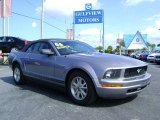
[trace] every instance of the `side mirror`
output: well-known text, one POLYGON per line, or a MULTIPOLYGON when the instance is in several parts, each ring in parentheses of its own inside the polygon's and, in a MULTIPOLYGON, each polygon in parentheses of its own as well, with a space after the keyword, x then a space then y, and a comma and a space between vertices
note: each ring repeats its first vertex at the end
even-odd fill
POLYGON ((55 52, 51 51, 51 49, 42 49, 41 52, 42 54, 49 55, 54 55, 54 53, 55 52))

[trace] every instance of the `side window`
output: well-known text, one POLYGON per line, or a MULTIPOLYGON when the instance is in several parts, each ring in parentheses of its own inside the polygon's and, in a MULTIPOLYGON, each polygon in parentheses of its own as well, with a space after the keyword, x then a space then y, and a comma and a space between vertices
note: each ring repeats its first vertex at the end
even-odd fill
POLYGON ((40 49, 41 43, 37 43, 34 45, 33 52, 34 53, 40 54, 39 47, 40 49))
POLYGON ((0 37, 0 42, 3 42, 3 37, 0 37))
POLYGON ((39 49, 40 52, 42 49, 51 49, 52 50, 51 46, 47 43, 43 42, 45 43, 41 43, 41 45, 39 49))
POLYGON ((40 53, 39 48, 41 44, 42 43, 34 43, 36 44, 32 44, 26 51, 28 53, 38 53, 36 54, 40 53))
POLYGON ((28 53, 32 53, 34 48, 34 46, 36 44, 31 45, 26 51, 28 53))
POLYGON ((39 42, 39 43, 32 44, 26 51, 28 53, 30 53, 41 54, 41 50, 44 49, 51 49, 53 51, 52 47, 50 47, 52 46, 47 43, 43 42, 39 42))
POLYGON ((14 42, 14 39, 13 38, 9 38, 8 37, 7 42, 14 42))
POLYGON ((3 37, 0 37, 0 42, 5 42, 5 39, 7 38, 3 37))

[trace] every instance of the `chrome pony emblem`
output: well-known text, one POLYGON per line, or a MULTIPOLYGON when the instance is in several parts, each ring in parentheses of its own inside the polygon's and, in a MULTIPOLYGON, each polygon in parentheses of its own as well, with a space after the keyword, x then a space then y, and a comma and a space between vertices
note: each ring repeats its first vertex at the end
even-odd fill
POLYGON ((137 69, 137 72, 140 73, 142 69, 137 69))

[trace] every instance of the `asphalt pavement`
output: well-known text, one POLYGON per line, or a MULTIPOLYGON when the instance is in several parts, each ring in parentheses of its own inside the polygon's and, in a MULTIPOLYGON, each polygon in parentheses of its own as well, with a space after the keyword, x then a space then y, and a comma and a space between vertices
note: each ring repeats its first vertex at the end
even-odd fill
POLYGON ((93 105, 86 107, 76 105, 70 101, 69 97, 67 96, 65 92, 43 85, 32 82, 27 83, 26 85, 18 86, 14 83, 12 76, 12 71, 8 66, 4 65, 0 65, 0 120, 160 120, 160 66, 152 64, 149 64, 148 72, 152 75, 151 80, 151 84, 141 93, 138 96, 125 99, 118 100, 114 100, 98 99, 93 105))

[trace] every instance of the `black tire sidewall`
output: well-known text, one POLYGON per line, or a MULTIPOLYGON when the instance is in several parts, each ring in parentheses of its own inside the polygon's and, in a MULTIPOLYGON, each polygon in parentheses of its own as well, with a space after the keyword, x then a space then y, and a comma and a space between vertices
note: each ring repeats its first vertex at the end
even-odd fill
POLYGON ((84 105, 88 105, 92 103, 96 100, 96 94, 93 82, 92 81, 89 76, 85 73, 81 71, 77 71, 75 72, 74 72, 70 75, 67 87, 67 91, 69 95, 73 102, 74 102, 77 104, 86 106, 84 105), (73 79, 74 78, 76 77, 82 77, 85 81, 87 85, 88 89, 87 95, 86 98, 85 98, 82 100, 78 100, 75 98, 74 97, 71 92, 71 83, 73 79))
POLYGON ((21 69, 19 65, 17 64, 16 64, 13 69, 13 77, 14 81, 17 85, 21 85, 24 84, 24 77, 21 69), (18 81, 15 80, 14 75, 15 68, 18 68, 20 72, 20 80, 18 81))

